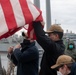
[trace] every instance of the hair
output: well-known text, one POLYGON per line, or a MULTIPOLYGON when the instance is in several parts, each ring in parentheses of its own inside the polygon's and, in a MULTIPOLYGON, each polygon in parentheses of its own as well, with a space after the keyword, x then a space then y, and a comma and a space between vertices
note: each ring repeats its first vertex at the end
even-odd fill
POLYGON ((22 32, 22 36, 26 38, 26 39, 30 38, 24 33, 26 32, 22 32))
POLYGON ((25 33, 23 31, 22 34, 23 38, 25 35, 25 33))
POLYGON ((59 32, 55 31, 51 33, 56 34, 60 35, 59 36, 59 39, 62 39, 63 35, 63 32, 59 32))

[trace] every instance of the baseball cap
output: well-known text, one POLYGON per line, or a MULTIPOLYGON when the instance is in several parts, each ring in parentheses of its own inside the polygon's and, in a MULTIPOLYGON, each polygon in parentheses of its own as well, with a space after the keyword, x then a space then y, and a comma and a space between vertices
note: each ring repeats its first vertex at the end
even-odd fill
POLYGON ((62 27, 57 24, 54 24, 50 26, 52 27, 48 28, 50 29, 46 31, 46 33, 57 32, 63 32, 63 29, 61 28, 62 27))
POLYGON ((60 55, 57 60, 55 65, 51 66, 52 69, 57 68, 57 67, 65 64, 69 64, 74 62, 73 58, 67 55, 60 55))

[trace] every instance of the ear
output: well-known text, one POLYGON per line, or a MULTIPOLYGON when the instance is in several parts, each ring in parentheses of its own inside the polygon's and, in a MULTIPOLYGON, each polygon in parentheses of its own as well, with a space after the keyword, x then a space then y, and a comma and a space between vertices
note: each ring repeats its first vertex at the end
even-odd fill
POLYGON ((59 36, 60 35, 56 34, 56 37, 59 38, 59 36))

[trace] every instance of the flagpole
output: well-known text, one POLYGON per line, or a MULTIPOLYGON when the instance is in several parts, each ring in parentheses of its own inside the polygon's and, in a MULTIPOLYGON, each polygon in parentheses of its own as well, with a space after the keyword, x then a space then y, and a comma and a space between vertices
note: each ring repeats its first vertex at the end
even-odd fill
POLYGON ((50 0, 46 0, 46 29, 50 29, 49 28, 51 25, 51 9, 50 0))

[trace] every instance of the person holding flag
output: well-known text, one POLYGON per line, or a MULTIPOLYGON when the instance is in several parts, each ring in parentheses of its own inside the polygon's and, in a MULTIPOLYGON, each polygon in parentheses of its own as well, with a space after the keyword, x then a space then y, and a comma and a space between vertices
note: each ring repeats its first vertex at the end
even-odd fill
POLYGON ((64 54, 65 47, 63 43, 62 36, 63 38, 63 30, 60 26, 55 24, 53 25, 51 25, 51 26, 47 32, 46 33, 43 29, 43 27, 40 21, 36 21, 38 22, 34 21, 33 23, 33 27, 36 35, 36 39, 39 44, 44 50, 44 51, 41 63, 41 68, 39 74, 40 75, 57 75, 56 72, 56 70, 54 69, 52 69, 49 67, 55 64, 58 57, 59 56, 63 54, 64 54))

